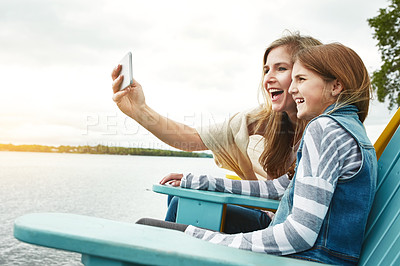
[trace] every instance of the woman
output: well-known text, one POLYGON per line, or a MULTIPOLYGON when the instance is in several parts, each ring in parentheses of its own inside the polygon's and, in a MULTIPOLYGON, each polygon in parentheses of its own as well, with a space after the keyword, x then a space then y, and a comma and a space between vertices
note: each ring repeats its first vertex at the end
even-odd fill
MULTIPOLYGON (((297 34, 290 34, 275 41, 267 48, 263 58, 263 78, 261 84, 262 91, 265 99, 265 104, 254 110, 237 114, 221 125, 213 125, 207 128, 195 129, 163 117, 146 105, 142 87, 135 80, 132 86, 120 92, 119 87, 123 77, 118 76, 121 67, 117 65, 112 74, 113 81, 114 100, 122 111, 147 129, 164 142, 176 148, 188 151, 193 151, 210 149, 213 153, 216 162, 219 166, 233 171, 244 180, 271 180, 269 186, 274 192, 269 195, 274 199, 280 199, 289 183, 286 173, 293 174, 293 164, 295 160, 295 150, 303 130, 305 123, 298 120, 296 116, 296 106, 288 91, 291 80, 291 71, 293 64, 293 55, 302 48, 320 44, 315 38, 297 34), (164 134, 168 124, 168 132, 173 131, 177 134, 164 134), (263 152, 254 155, 253 151, 258 149, 263 152), (249 147, 249 143, 255 143, 257 147, 249 147), (272 182, 277 177, 281 178, 272 182)), ((236 206, 227 206, 225 232, 229 233, 244 232, 265 228, 271 220, 270 213, 236 206)), ((178 198, 169 198, 169 207, 166 218, 167 221, 175 221, 178 198)), ((166 176, 160 183, 165 185, 173 176, 166 176)))
MULTIPOLYGON (((348 47, 336 43, 305 48, 297 54, 292 74, 292 83, 289 90, 298 107, 297 118, 311 120, 304 131, 297 156, 297 169, 289 187, 285 192, 273 221, 267 228, 253 232, 228 235, 191 226, 181 225, 177 229, 198 238, 222 245, 259 252, 293 257, 306 260, 339 265, 356 265, 359 258, 367 220, 374 196, 377 176, 377 161, 374 149, 367 136, 363 124, 368 112, 371 88, 368 72, 360 57, 348 47)), ((174 181, 182 187, 189 188, 199 188, 213 190, 220 181, 206 176, 196 177, 190 174, 174 181)), ((240 194, 259 193, 261 198, 266 193, 258 186, 254 186, 254 181, 237 181, 233 180, 228 187, 222 188, 240 194)))

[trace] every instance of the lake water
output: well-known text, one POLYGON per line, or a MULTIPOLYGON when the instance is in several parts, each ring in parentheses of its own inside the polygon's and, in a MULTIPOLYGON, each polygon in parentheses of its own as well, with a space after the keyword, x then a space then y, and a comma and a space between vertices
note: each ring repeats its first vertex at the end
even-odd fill
POLYGON ((71 253, 27 244, 20 242, 13 237, 13 224, 15 219, 24 214, 38 212, 62 212, 80 214, 133 223, 141 217, 149 217, 163 219, 166 211, 166 196, 152 192, 151 187, 167 174, 173 172, 209 173, 215 175, 222 176, 227 172, 216 167, 212 158, 190 158, 106 155, 36 153, 23 152, 0 152, 0 265, 81 265, 79 254, 71 253))

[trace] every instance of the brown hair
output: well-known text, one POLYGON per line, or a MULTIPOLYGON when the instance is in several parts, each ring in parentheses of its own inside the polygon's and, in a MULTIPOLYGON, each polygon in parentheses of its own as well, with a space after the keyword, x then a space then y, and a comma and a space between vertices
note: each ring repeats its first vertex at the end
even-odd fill
MULTIPOLYGON (((293 125, 285 112, 276 112, 272 110, 272 105, 263 85, 264 72, 263 74, 260 87, 265 102, 261 111, 253 116, 256 120, 255 131, 259 134, 263 135, 264 139, 264 150, 260 157, 259 162, 270 177, 276 178, 294 169, 294 161, 292 157, 293 150, 301 137, 307 121, 297 120, 293 125)), ((294 62, 296 53, 302 49, 312 46, 321 45, 321 42, 309 36, 303 36, 297 33, 290 33, 274 41, 265 51, 263 59, 263 68, 268 56, 272 49, 283 46, 287 48, 288 53, 292 56, 292 62, 294 62)))
POLYGON ((331 112, 345 105, 355 105, 359 110, 358 115, 361 122, 363 123, 368 113, 369 105, 372 93, 372 89, 368 72, 362 60, 354 50, 339 43, 332 43, 308 48, 301 51, 297 54, 296 59, 306 68, 318 74, 323 79, 328 82, 333 81, 337 79, 341 84, 343 88, 336 101, 335 107, 331 112))

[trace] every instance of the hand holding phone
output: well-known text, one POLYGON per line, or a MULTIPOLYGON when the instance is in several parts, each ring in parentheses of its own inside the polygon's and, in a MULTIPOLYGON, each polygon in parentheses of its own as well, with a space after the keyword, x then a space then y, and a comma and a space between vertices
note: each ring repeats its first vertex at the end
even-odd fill
POLYGON ((133 53, 129 52, 122 58, 122 60, 118 63, 122 66, 120 74, 121 75, 124 77, 122 82, 120 85, 120 90, 122 90, 124 89, 133 83, 132 64, 132 54, 133 53))

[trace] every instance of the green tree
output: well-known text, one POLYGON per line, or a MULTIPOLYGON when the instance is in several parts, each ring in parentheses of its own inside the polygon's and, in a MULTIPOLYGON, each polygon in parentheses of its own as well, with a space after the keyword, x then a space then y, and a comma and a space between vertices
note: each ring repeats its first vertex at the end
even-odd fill
POLYGON ((377 92, 378 100, 383 103, 388 96, 389 107, 390 111, 395 106, 400 107, 400 0, 391 0, 391 2, 387 8, 379 9, 379 15, 368 20, 369 26, 374 29, 374 39, 378 40, 378 49, 380 50, 383 63, 379 70, 375 71, 372 76, 372 86, 377 92))

